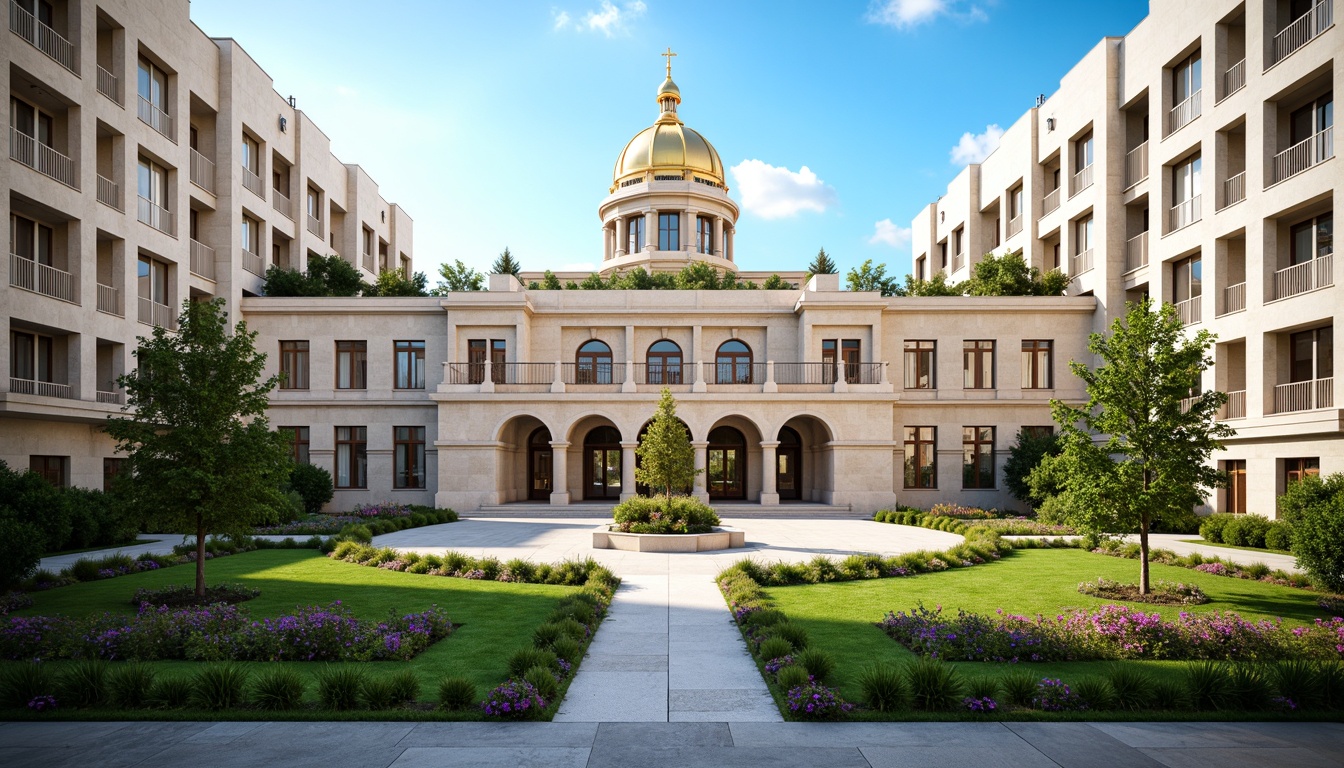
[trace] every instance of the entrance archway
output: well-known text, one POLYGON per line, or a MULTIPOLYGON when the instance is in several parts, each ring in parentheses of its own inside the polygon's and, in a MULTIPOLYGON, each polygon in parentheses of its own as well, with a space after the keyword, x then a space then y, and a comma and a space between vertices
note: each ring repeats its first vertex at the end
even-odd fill
POLYGON ((798 415, 786 420, 777 434, 777 490, 782 501, 790 499, 819 503, 829 503, 835 491, 835 454, 831 444, 834 438, 829 426, 819 418, 809 415, 798 415), (785 469, 793 471, 786 474, 785 469))
POLYGON ((543 426, 533 431, 528 440, 528 474, 527 479, 528 499, 539 501, 549 500, 553 487, 553 451, 551 445, 551 435, 549 429, 543 426))
POLYGON ((622 484, 622 465, 621 434, 615 427, 601 426, 590 430, 584 438, 584 498, 588 500, 609 500, 620 499, 622 484))
POLYGON ((743 433, 735 428, 721 425, 710 432, 708 438, 706 473, 706 485, 710 499, 746 499, 746 490, 747 444, 743 433))
POLYGON ((778 437, 779 445, 776 451, 776 488, 781 501, 794 501, 802 499, 803 471, 803 447, 802 440, 797 431, 786 426, 781 428, 778 437))

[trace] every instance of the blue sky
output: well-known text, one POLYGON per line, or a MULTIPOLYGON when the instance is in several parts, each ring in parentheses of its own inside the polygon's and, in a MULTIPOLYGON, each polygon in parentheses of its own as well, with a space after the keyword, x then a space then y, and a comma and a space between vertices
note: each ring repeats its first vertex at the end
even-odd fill
POLYGON ((749 270, 801 269, 823 245, 844 270, 871 257, 903 275, 909 268, 908 225, 920 208, 937 197, 968 158, 993 145, 993 126, 1008 127, 1104 36, 1127 34, 1147 13, 1147 0, 1062 3, 1043 0, 881 0, 874 2, 703 2, 660 0, 584 0, 464 2, 390 0, 374 5, 354 1, 192 0, 191 16, 210 36, 233 36, 328 134, 341 160, 364 165, 388 199, 404 206, 415 220, 415 267, 434 276, 439 263, 459 259, 482 270, 508 245, 526 270, 592 269, 602 258, 602 242, 596 209, 611 183, 612 166, 625 143, 658 115, 654 94, 663 77, 663 49, 674 49, 673 75, 683 94, 681 117, 715 145, 729 171, 730 194, 743 206, 736 242, 737 262, 749 270))

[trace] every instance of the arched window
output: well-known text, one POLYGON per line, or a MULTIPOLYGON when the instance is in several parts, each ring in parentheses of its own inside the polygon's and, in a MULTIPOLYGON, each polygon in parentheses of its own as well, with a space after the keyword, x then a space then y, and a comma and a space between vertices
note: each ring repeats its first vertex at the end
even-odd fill
POLYGON ((752 351, 746 344, 738 340, 734 339, 725 342, 719 347, 716 356, 716 384, 750 384, 753 380, 752 351))
POLYGON ((604 342, 595 339, 584 343, 577 351, 575 384, 612 384, 612 353, 610 347, 604 342))
POLYGON ((646 383, 655 385, 678 384, 683 383, 682 370, 682 352, 680 347, 674 342, 665 339, 656 342, 650 346, 647 354, 646 377, 646 383))

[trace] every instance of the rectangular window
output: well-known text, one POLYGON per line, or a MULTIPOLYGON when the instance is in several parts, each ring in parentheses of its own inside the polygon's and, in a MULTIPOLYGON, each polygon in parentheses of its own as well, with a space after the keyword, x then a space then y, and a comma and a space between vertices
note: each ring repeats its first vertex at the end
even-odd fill
POLYGON ((22 216, 11 215, 11 248, 10 253, 37 263, 52 266, 53 244, 54 230, 50 227, 22 216))
POLYGON ((953 251, 956 257, 961 257, 964 253, 964 228, 958 227, 953 233, 953 251))
POLYGON ((991 340, 968 340, 963 342, 963 358, 964 380, 963 385, 965 389, 991 389, 995 388, 994 365, 995 342, 991 340))
POLYGON ((394 427, 394 487, 400 489, 425 488, 425 427, 421 426, 394 427))
POLYGON ((322 221, 320 201, 320 194, 316 189, 309 187, 306 194, 307 215, 315 220, 322 221))
POLYGON ((1290 383, 1309 381, 1316 379, 1328 379, 1333 377, 1333 326, 1290 334, 1289 338, 1291 352, 1290 383))
POLYGON ((166 113, 167 109, 167 75, 159 68, 144 58, 139 58, 138 63, 138 69, 137 88, 139 97, 166 113))
POLYGON ((260 236, 261 226, 259 222, 244 214, 241 218, 241 237, 242 247, 245 252, 255 255, 260 253, 260 236))
POLYGON ((54 456, 32 455, 30 459, 30 470, 39 475, 50 484, 56 487, 68 487, 68 463, 69 457, 63 456, 54 456))
POLYGON ((711 254, 713 250, 713 219, 702 216, 697 216, 696 220, 697 226, 697 247, 699 253, 706 254, 711 254))
POLYGON ((142 157, 138 159, 137 174, 137 193, 139 197, 144 199, 163 209, 168 210, 167 205, 168 201, 167 182, 168 175, 165 169, 142 157))
POLYGON ((310 433, 310 428, 305 426, 280 426, 279 431, 291 433, 291 457, 295 463, 309 463, 310 433))
POLYGON ((125 470, 126 464, 126 459, 122 458, 103 458, 103 489, 105 493, 111 491, 117 477, 125 470))
POLYGON ((1074 151, 1075 149, 1075 162, 1074 171, 1075 173, 1091 166, 1094 160, 1094 139, 1093 135, 1090 131, 1075 142, 1074 151))
POLYGON ((1296 482, 1307 476, 1319 476, 1319 456, 1309 458, 1292 458, 1284 460, 1284 471, 1285 487, 1289 484, 1296 482))
POLYGON ((1082 254, 1093 249, 1093 238, 1094 218, 1091 214, 1075 222, 1075 255, 1082 254))
POLYGON ((139 298, 161 305, 168 305, 168 264, 141 255, 138 259, 137 285, 139 298))
POLYGON ((1202 160, 1201 156, 1196 156, 1173 167, 1173 205, 1181 205, 1201 196, 1202 192, 1202 160))
POLYGON ((1052 372, 1052 350, 1053 342, 1049 340, 1022 340, 1022 389, 1053 389, 1052 372))
POLYGON ((476 384, 483 383, 485 364, 487 356, 491 363, 492 373, 492 381, 497 384, 504 382, 504 366, 507 354, 506 341, 495 339, 472 339, 468 341, 469 359, 469 383, 476 384))
POLYGON ((678 213, 660 213, 658 217, 659 227, 659 250, 666 251, 680 250, 679 236, 680 232, 680 217, 678 213))
POLYGON ((963 428, 963 489, 991 489, 995 487, 994 452, 995 427, 976 426, 963 428))
POLYGON ((861 341, 857 339, 825 339, 822 343, 823 383, 834 383, 843 372, 844 380, 849 383, 861 383, 861 341))
POLYGON ((1196 255, 1173 263, 1173 303, 1177 304, 1202 296, 1202 261, 1200 256, 1196 255))
POLYGON ((628 219, 628 242, 627 253, 635 253, 643 250, 645 245, 645 239, 644 224, 645 220, 643 216, 638 216, 628 219))
POLYGON ((915 268, 915 278, 922 280, 928 280, 927 263, 927 258, 925 255, 921 255, 916 261, 915 268))
POLYGON ((367 480, 367 443, 367 428, 362 426, 335 426, 336 459, 335 488, 365 488, 367 480))
POLYGON ((280 389, 309 389, 309 342, 305 340, 280 341, 280 371, 283 376, 280 389))
POLYGON ((932 389, 936 387, 935 372, 936 342, 932 340, 906 340, 904 344, 904 388, 909 389, 932 389))
POLYGON ((1054 426, 1050 425, 1044 426, 1023 426, 1021 430, 1026 436, 1035 438, 1048 437, 1054 434, 1054 426))
POLYGON ((946 241, 943 241, 938 244, 939 248, 939 257, 938 268, 940 271, 947 268, 948 262, 948 245, 946 241))
POLYGON ((1196 52, 1173 68, 1174 104, 1179 104, 1201 90, 1202 62, 1200 52, 1196 52))
POLYGON ((1023 200, 1024 190, 1022 186, 1018 186, 1009 193, 1009 216, 1010 220, 1014 220, 1021 216, 1023 211, 1023 200))
POLYGON ((1243 514, 1247 512, 1246 460, 1227 460, 1222 463, 1228 480, 1225 512, 1233 514, 1243 514))
POLYGON ((336 389, 366 389, 367 361, 367 341, 336 341, 336 389))
POLYGON ((394 341, 395 357, 395 388, 400 389, 425 389, 424 365, 425 361, 425 343, 422 339, 414 341, 394 341))
POLYGON ((1293 226, 1290 231, 1290 251, 1291 265, 1301 264, 1316 258, 1321 258, 1333 254, 1333 213, 1327 213, 1293 226))
POLYGON ((37 143, 47 147, 53 147, 54 121, 52 116, 27 102, 11 97, 11 126, 15 132, 36 140, 37 143))
POLYGON ((930 426, 904 427, 904 487, 908 489, 927 488, 936 488, 936 455, 935 451, 936 427, 930 426))
POLYGON ((241 163, 244 169, 245 169, 255 176, 259 176, 259 146, 257 141, 245 134, 242 136, 241 149, 241 163))
POLYGON ((362 229, 362 244, 363 248, 362 253, 366 255, 372 255, 374 252, 374 231, 366 227, 362 229))

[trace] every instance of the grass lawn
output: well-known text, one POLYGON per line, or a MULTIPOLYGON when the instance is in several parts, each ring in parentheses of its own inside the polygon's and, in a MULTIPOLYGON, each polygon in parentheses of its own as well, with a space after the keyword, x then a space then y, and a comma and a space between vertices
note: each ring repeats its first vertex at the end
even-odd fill
POLYGON ((1219 543, 1211 542, 1201 538, 1181 540, 1184 543, 1200 544, 1205 546, 1261 553, 1269 553, 1292 556, 1290 551, 1275 549, 1252 547, 1234 545, 1218 542, 1219 543))
MULTIPOLYGON (((311 550, 263 550, 211 560, 206 566, 207 583, 236 582, 262 590, 259 597, 241 604, 255 619, 292 613, 298 605, 324 605, 338 600, 360 619, 381 619, 393 610, 401 615, 439 605, 459 629, 410 661, 360 662, 371 674, 389 673, 410 667, 422 681, 421 701, 434 702, 440 679, 451 674, 473 680, 481 696, 508 678, 507 660, 514 651, 532 645, 532 634, 563 596, 578 590, 574 587, 494 582, 403 573, 330 560, 311 550)), ((33 593, 34 605, 13 615, 82 615, 105 612, 135 612, 129 601, 137 588, 194 583, 194 566, 183 565, 33 593)), ((247 662, 240 665, 253 672, 284 665, 310 677, 308 700, 317 701, 312 677, 324 664, 305 662, 247 662)), ((151 664, 162 675, 191 675, 204 664, 196 661, 159 661, 151 664)), ((344 714, 326 711, 302 712, 254 713, 268 719, 338 719, 344 714)), ((219 719, 219 713, 142 711, 125 714, 141 718, 181 717, 219 719)), ((399 719, 417 713, 353 711, 347 716, 360 719, 399 719)), ((92 719, 118 714, 100 710, 66 710, 60 714, 92 719)), ((456 715, 442 714, 445 719, 476 719, 475 711, 456 715)), ((231 710, 221 715, 231 720, 250 713, 231 710)), ((51 662, 58 670, 62 662, 51 662)))
MULTIPOLYGON (((1132 583, 1138 581, 1138 561, 1093 554, 1075 549, 1017 550, 999 562, 909 577, 768 588, 765 592, 793 622, 802 624, 809 632, 809 646, 826 650, 837 660, 836 682, 847 700, 858 701, 862 692, 854 682, 857 671, 876 661, 912 662, 916 656, 874 625, 889 611, 910 609, 922 601, 926 607, 942 606, 945 614, 955 615, 958 608, 989 615, 1000 608, 1019 614, 1053 613, 1072 608, 1090 608, 1111 602, 1077 593, 1078 583, 1102 576, 1132 583)), ((1173 620, 1181 610, 1193 612, 1234 611, 1248 619, 1282 618, 1287 626, 1307 624, 1329 615, 1316 605, 1316 593, 1247 580, 1211 575, 1185 568, 1151 564, 1151 578, 1197 584, 1211 599, 1202 606, 1170 607, 1131 603, 1150 613, 1156 611, 1173 620)), ((982 662, 962 662, 955 664, 964 676, 1001 676, 1025 670, 1034 675, 1064 678, 1065 682, 1103 671, 1111 662, 1076 662, 1001 664, 982 662)), ((1158 676, 1179 675, 1185 662, 1125 661, 1158 676)), ((905 720, 913 713, 896 713, 905 720)))

